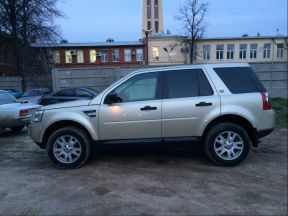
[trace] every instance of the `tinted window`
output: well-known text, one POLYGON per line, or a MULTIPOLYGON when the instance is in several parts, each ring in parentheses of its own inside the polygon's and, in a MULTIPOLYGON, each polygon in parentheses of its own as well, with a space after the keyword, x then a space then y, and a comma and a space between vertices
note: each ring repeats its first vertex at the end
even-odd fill
POLYGON ((222 80, 231 92, 232 93, 236 94, 243 93, 249 93, 266 91, 265 88, 256 75, 250 67, 235 67, 231 68, 214 68, 214 69, 218 75, 222 80))
POLYGON ((164 97, 167 98, 178 98, 193 97, 198 96, 198 86, 197 75, 198 71, 203 71, 200 69, 196 69, 192 70, 185 70, 169 71, 165 72, 165 84, 166 82, 165 89, 165 93, 164 97))
POLYGON ((199 96, 209 96, 214 94, 214 93, 206 76, 202 70, 198 70, 198 80, 199 92, 199 96))
POLYGON ((74 89, 67 89, 63 90, 57 93, 56 96, 68 97, 71 96, 69 97, 75 96, 74 91, 74 89))
POLYGON ((119 86, 112 92, 110 93, 117 93, 117 96, 121 98, 123 102, 139 101, 148 100, 152 100, 156 99, 157 93, 158 73, 146 73, 148 74, 143 74, 137 75, 131 78, 119 86))
POLYGON ((75 95, 78 97, 92 97, 92 94, 85 90, 81 89, 75 89, 75 95))
POLYGON ((16 101, 14 97, 9 93, 7 93, 3 92, 5 93, 0 93, 0 105, 7 104, 16 103, 16 101))

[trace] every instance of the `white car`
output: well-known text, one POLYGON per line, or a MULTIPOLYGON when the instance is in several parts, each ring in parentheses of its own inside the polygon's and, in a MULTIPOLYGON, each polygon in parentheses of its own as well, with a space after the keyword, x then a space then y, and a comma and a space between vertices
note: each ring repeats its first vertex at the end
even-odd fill
POLYGON ((40 105, 32 104, 22 104, 17 101, 13 95, 6 91, 1 91, 0 89, 0 134, 3 133, 3 132, 5 128, 9 128, 13 131, 16 132, 20 132, 30 120, 31 117, 34 111, 41 107, 40 105))

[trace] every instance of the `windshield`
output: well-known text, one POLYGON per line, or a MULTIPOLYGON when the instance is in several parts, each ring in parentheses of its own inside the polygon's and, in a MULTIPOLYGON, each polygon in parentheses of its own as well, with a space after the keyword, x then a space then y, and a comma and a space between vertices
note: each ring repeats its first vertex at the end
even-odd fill
POLYGON ((8 104, 17 103, 16 99, 9 93, 4 92, 0 92, 0 105, 8 104))
POLYGON ((38 96, 42 96, 42 91, 40 90, 28 90, 30 91, 26 91, 23 95, 23 97, 29 97, 38 96))

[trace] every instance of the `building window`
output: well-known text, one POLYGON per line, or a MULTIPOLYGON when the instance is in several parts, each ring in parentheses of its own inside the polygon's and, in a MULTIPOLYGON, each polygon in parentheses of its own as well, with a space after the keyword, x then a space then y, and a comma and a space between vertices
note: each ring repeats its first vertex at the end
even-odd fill
POLYGON ((223 60, 224 56, 224 45, 217 45, 216 48, 216 59, 219 60, 223 60))
POLYGON ((250 59, 256 59, 257 58, 257 54, 258 44, 251 44, 250 47, 250 59))
POLYGON ((234 59, 234 55, 235 45, 233 44, 228 44, 227 47, 227 59, 232 60, 230 59, 234 59))
POLYGON ((158 0, 155 0, 155 6, 158 6, 158 0))
POLYGON ((271 50, 271 44, 267 43, 268 44, 264 44, 263 57, 263 58, 268 59, 266 58, 270 58, 271 50))
POLYGON ((159 47, 152 47, 152 59, 155 60, 159 60, 159 47))
POLYGON ((151 17, 152 11, 151 4, 151 0, 147 0, 147 18, 150 19, 151 19, 152 15, 151 17))
POLYGON ((277 45, 277 58, 284 58, 284 44, 282 43, 278 44, 277 45))
POLYGON ((56 64, 60 64, 60 51, 57 50, 52 52, 54 53, 52 54, 53 56, 53 63, 56 64))
POLYGON ((209 45, 203 45, 203 60, 205 61, 209 61, 210 59, 210 54, 211 46, 209 45))
POLYGON ((103 50, 102 52, 101 50, 101 62, 108 62, 109 61, 108 56, 108 51, 103 50))
POLYGON ((96 50, 90 50, 89 53, 90 59, 90 63, 96 63, 97 61, 97 54, 96 50))
POLYGON ((148 29, 146 30, 151 30, 151 21, 148 21, 147 23, 147 27, 148 29))
POLYGON ((78 50, 77 53, 77 63, 84 63, 84 59, 83 50, 78 50))
POLYGON ((159 22, 157 21, 155 21, 155 28, 157 34, 159 31, 159 22))
POLYGON ((66 64, 71 64, 72 62, 72 52, 71 54, 72 51, 71 50, 67 50, 66 52, 65 50, 65 60, 66 64))
POLYGON ((1 46, 0 47, 0 63, 3 63, 4 62, 3 57, 3 50, 1 46))
POLYGON ((131 49, 125 49, 124 54, 125 52, 125 62, 131 62, 131 49))
POLYGON ((143 62, 143 50, 141 49, 137 49, 136 52, 136 58, 137 62, 143 62))
POLYGON ((119 50, 113 50, 113 62, 119 62, 120 58, 120 54, 119 50))
POLYGON ((154 9, 154 17, 155 19, 159 19, 159 15, 158 2, 159 1, 155 0, 154 9))
POLYGON ((246 59, 247 53, 247 44, 240 44, 240 49, 239 58, 242 59, 246 59))

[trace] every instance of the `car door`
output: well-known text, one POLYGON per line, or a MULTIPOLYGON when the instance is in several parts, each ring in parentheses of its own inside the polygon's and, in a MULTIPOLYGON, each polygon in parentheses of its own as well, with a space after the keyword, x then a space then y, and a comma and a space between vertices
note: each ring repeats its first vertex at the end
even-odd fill
POLYGON ((199 68, 200 69, 187 69, 167 71, 164 74, 164 91, 162 109, 162 135, 165 141, 165 138, 190 137, 201 136, 201 126, 205 125, 210 115, 220 115, 220 98, 211 84, 208 80, 203 70, 199 68))
POLYGON ((161 117, 162 95, 162 88, 160 76, 159 72, 153 72, 149 73, 146 73, 135 75, 111 91, 106 95, 117 94, 117 96, 122 102, 111 104, 106 104, 103 102, 100 108, 99 125, 99 131, 100 139, 105 141, 114 140, 125 140, 145 142, 154 142, 161 141, 161 117))

